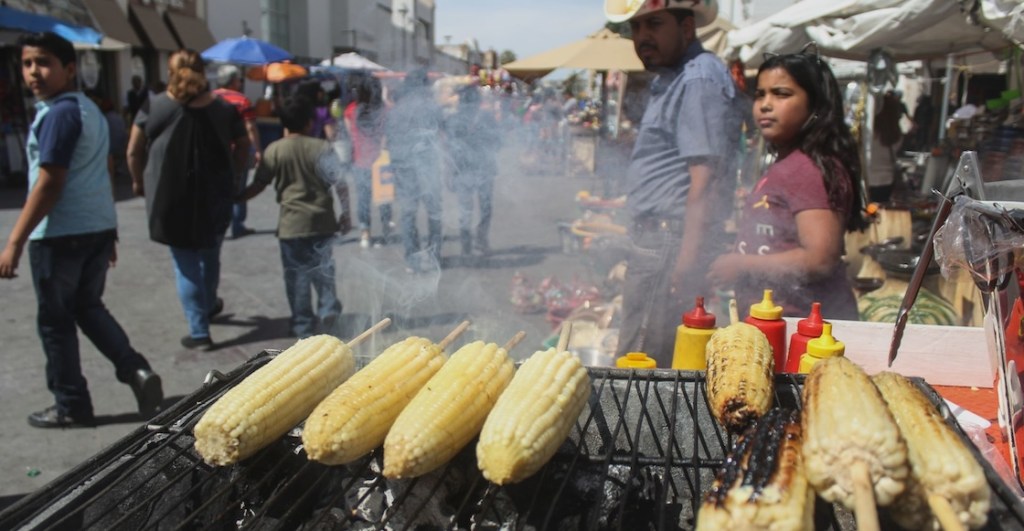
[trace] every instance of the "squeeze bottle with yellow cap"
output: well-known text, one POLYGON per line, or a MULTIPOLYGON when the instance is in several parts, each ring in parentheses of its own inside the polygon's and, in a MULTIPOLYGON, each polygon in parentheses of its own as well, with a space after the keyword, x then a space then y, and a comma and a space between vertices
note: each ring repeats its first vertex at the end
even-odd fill
POLYGON ((821 304, 813 301, 810 313, 807 318, 797 321, 797 331, 790 336, 785 372, 788 373, 798 373, 802 356, 807 350, 807 343, 811 340, 815 339, 821 336, 824 321, 821 314, 821 304))
POLYGON ((706 346, 711 336, 715 332, 716 317, 712 314, 705 311, 704 297, 697 297, 694 309, 682 315, 682 324, 677 327, 677 333, 672 364, 672 369, 695 370, 706 370, 706 346))
POLYGON ((772 348, 776 374, 783 372, 785 366, 786 350, 786 323, 782 318, 783 308, 775 304, 772 297, 773 290, 765 288, 762 302, 751 305, 749 315, 744 321, 756 327, 765 334, 772 348))
POLYGON ((623 356, 616 359, 616 367, 621 368, 648 369, 652 369, 656 368, 656 361, 642 352, 630 352, 623 356))
POLYGON ((844 343, 835 339, 832 335, 832 324, 825 322, 823 325, 822 335, 818 338, 809 341, 807 345, 807 352, 802 356, 799 368, 799 372, 804 374, 809 373, 814 365, 823 359, 836 356, 842 356, 845 352, 845 347, 844 343))

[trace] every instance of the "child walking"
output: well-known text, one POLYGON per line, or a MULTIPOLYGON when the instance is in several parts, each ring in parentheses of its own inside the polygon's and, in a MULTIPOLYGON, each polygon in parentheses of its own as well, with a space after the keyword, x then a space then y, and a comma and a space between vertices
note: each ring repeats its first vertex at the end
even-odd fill
POLYGON ((830 318, 858 320, 857 304, 842 261, 845 231, 862 229, 865 224, 860 214, 862 206, 858 151, 852 135, 844 122, 840 88, 830 68, 816 54, 800 53, 768 57, 759 69, 753 109, 754 119, 765 140, 777 155, 776 161, 752 190, 746 201, 734 251, 715 260, 709 269, 708 280, 718 287, 734 287, 739 308, 747 308, 760 300, 764 289, 774 289, 775 298, 789 316, 806 316, 813 302, 819 300, 830 318))
POLYGON ((308 99, 299 97, 286 100, 278 112, 285 131, 284 137, 267 146, 256 172, 253 183, 244 190, 241 200, 252 199, 273 182, 280 208, 277 232, 286 292, 291 312, 290 329, 294 337, 303 338, 318 333, 332 333, 335 322, 342 312, 342 305, 336 295, 334 262, 331 247, 339 228, 328 181, 320 167, 321 159, 334 155, 327 141, 309 136, 314 116, 314 106, 308 99), (317 292, 317 311, 313 312, 312 289, 317 292))

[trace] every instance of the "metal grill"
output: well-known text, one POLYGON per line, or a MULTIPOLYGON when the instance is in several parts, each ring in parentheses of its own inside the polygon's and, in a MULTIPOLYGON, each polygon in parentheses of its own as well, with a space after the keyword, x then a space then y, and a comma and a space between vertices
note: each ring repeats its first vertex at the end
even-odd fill
MULTIPOLYGON (((394 481, 381 477, 381 449, 349 466, 328 467, 306 460, 297 429, 243 463, 227 468, 209 467, 193 451, 192 427, 209 405, 278 352, 267 351, 225 375, 213 372, 201 388, 118 442, 0 514, 1 529, 420 529, 448 528, 569 529, 693 529, 696 509, 733 441, 714 421, 709 410, 702 373, 666 370, 642 371, 590 368, 594 390, 569 439, 538 474, 517 485, 499 487, 484 480, 477 468, 473 443, 440 470, 417 479, 394 481)), ((1012 494, 971 444, 994 490, 988 529, 1024 529, 1024 504, 1012 494)), ((816 529, 855 529, 848 511, 817 501, 816 529)), ((776 404, 798 409, 803 376, 779 375, 776 381, 776 404)), ((921 381, 915 382, 948 419, 952 417, 934 390, 921 381)))

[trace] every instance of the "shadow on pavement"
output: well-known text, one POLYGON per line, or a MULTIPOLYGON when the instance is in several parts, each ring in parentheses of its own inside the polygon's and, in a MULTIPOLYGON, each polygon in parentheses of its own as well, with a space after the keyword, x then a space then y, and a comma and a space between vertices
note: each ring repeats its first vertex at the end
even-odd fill
POLYGON ((258 342, 292 337, 289 328, 289 317, 270 318, 263 316, 256 316, 246 319, 234 319, 234 313, 225 313, 213 320, 216 324, 251 328, 238 337, 224 341, 218 341, 214 337, 215 343, 214 351, 258 342))
MULTIPOLYGON (((148 421, 150 417, 144 416, 137 412, 132 412, 109 415, 96 415, 95 420, 97 426, 120 424, 140 424, 148 421)), ((164 411, 171 407, 185 397, 185 395, 180 395, 176 396, 166 396, 161 403, 160 411, 164 411)))
POLYGON ((539 264, 549 255, 562 252, 560 247, 519 246, 503 249, 495 249, 484 255, 459 255, 442 257, 442 267, 446 269, 459 268, 492 269, 515 268, 523 268, 539 264))

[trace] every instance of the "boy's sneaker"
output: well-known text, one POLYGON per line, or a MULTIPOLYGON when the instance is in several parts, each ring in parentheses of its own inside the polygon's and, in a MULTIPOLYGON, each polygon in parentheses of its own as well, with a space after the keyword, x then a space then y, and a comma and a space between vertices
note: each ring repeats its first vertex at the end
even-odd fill
POLYGON ((360 247, 365 249, 370 247, 370 235, 369 231, 364 230, 361 234, 360 239, 360 247))
POLYGON ((188 349, 206 351, 212 350, 214 345, 210 337, 194 338, 190 336, 185 336, 181 338, 181 345, 188 349))
POLYGON ((38 428, 65 428, 88 427, 96 427, 96 422, 95 417, 91 414, 84 414, 73 416, 69 414, 63 414, 59 413, 56 406, 51 406, 41 411, 35 412, 29 415, 27 419, 29 425, 38 428))

